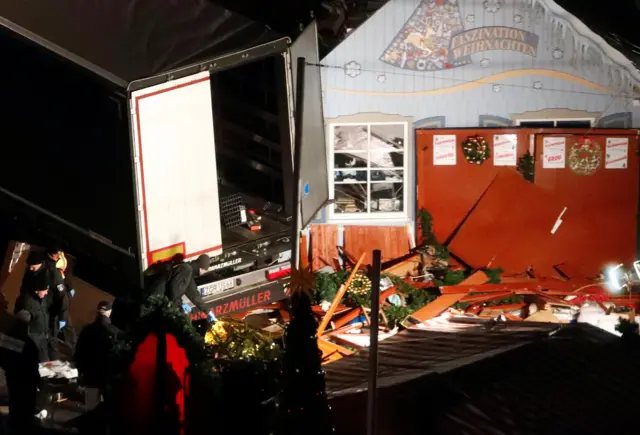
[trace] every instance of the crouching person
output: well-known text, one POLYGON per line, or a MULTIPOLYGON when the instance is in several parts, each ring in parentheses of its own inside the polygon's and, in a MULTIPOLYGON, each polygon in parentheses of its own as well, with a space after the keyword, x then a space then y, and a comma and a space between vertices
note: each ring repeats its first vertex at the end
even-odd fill
POLYGON ((83 328, 76 345, 75 358, 76 366, 79 372, 80 382, 85 388, 85 404, 88 410, 92 409, 99 405, 103 398, 104 391, 108 381, 109 371, 109 359, 115 343, 120 339, 121 331, 112 324, 110 319, 112 308, 110 303, 103 301, 97 305, 96 320, 83 328))

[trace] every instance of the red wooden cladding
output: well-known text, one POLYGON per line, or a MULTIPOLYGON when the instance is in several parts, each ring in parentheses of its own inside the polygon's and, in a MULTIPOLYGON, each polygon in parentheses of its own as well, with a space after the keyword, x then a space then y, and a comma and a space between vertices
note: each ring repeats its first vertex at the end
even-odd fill
POLYGON ((338 225, 318 224, 313 224, 311 227, 311 245, 312 267, 314 271, 328 265, 335 267, 338 257, 338 225))
POLYGON ((480 165, 471 164, 466 161, 461 148, 461 142, 471 136, 482 136, 488 143, 493 155, 493 135, 518 134, 518 156, 522 155, 529 149, 529 133, 521 129, 498 129, 456 130, 439 130, 416 130, 417 163, 418 207, 428 210, 434 216, 434 233, 441 242, 445 241, 462 221, 487 188, 495 176, 498 170, 505 167, 494 167, 492 157, 480 165), (456 165, 446 166, 433 166, 433 135, 456 135, 456 165))
POLYGON ((492 148, 494 134, 518 134, 518 157, 528 150, 533 139, 536 159, 535 185, 544 189, 550 195, 550 201, 567 208, 561 227, 552 238, 549 231, 539 229, 547 227, 546 217, 536 229, 535 214, 549 214, 532 208, 546 209, 541 198, 510 192, 508 202, 494 198, 494 206, 483 211, 483 234, 477 234, 473 243, 454 240, 451 245, 453 253, 483 263, 486 259, 485 242, 507 246, 500 255, 521 257, 505 259, 515 267, 530 262, 537 263, 539 269, 551 274, 554 261, 566 262, 590 274, 599 270, 608 262, 624 262, 635 258, 638 202, 638 164, 636 155, 637 139, 635 131, 629 130, 506 129, 416 130, 418 208, 425 208, 433 215, 435 235, 442 241, 446 240, 460 224, 485 192, 499 171, 514 171, 515 168, 495 168, 491 157, 481 165, 470 164, 465 161, 460 144, 467 137, 477 135, 484 137, 492 148), (592 176, 578 176, 570 169, 543 169, 541 161, 542 141, 545 135, 567 135, 567 157, 571 145, 579 138, 586 136, 598 139, 602 152, 602 167, 592 176), (627 169, 604 169, 606 137, 629 137, 629 164, 627 169), (433 166, 433 138, 435 134, 455 134, 457 142, 457 164, 453 166, 433 166), (523 242, 530 236, 521 236, 508 242, 521 248, 509 247, 507 241, 494 241, 488 240, 501 232, 500 228, 507 228, 503 232, 512 233, 517 229, 521 233, 547 233, 545 242, 539 241, 540 251, 534 255, 532 245, 523 242), (523 216, 519 224, 509 217, 517 208, 525 206, 534 216, 523 216))
POLYGON ((383 261, 394 259, 409 253, 409 237, 406 227, 372 226, 344 226, 344 247, 347 252, 355 258, 359 258, 362 253, 366 253, 364 264, 370 264, 372 260, 372 251, 376 249, 381 250, 382 258, 383 261))
POLYGON ((498 266, 503 268, 506 274, 515 274, 527 271, 531 267, 536 268, 539 263, 545 264, 552 252, 548 250, 550 232, 563 207, 561 203, 551 194, 524 180, 520 175, 509 169, 503 168, 482 197, 449 246, 450 250, 470 265, 476 268, 493 267, 498 266))
POLYGON ((601 156, 601 166, 594 174, 581 176, 576 174, 567 164, 565 169, 542 169, 543 141, 545 137, 564 136, 566 141, 566 152, 567 160, 572 146, 585 135, 537 135, 536 140, 536 171, 535 184, 550 192, 568 209, 562 217, 563 222, 555 236, 551 237, 550 250, 556 256, 590 274, 597 273, 609 263, 626 263, 634 260, 636 255, 636 243, 638 202, 638 160, 636 156, 637 138, 635 134, 618 134, 594 130, 586 136, 599 145, 601 156), (623 169, 605 169, 607 138, 627 138, 629 142, 628 167, 623 169))

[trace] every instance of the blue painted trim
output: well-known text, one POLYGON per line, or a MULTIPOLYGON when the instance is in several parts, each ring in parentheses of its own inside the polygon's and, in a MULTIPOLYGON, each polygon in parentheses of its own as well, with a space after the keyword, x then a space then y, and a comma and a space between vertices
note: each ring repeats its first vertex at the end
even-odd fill
POLYGON ((600 119, 597 124, 598 128, 632 128, 632 112, 622 112, 620 113, 616 113, 605 116, 600 119))
POLYGON ((413 129, 424 128, 445 128, 446 124, 446 116, 435 116, 433 117, 429 117, 418 120, 413 122, 413 129))
POLYGON ((510 119, 492 115, 479 115, 479 119, 478 124, 481 127, 508 127, 513 125, 513 121, 510 119))

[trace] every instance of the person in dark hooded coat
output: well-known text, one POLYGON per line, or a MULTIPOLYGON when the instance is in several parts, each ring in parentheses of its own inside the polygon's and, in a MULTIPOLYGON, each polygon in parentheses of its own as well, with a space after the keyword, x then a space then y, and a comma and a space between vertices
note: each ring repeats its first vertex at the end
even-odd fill
POLYGON ((86 387, 85 404, 91 409, 98 405, 100 401, 100 395, 107 385, 109 373, 110 355, 115 344, 121 339, 122 332, 110 322, 112 308, 111 303, 102 300, 97 307, 97 314, 94 322, 84 327, 78 339, 75 351, 75 359, 82 383, 86 387))
POLYGON ((40 362, 45 362, 51 360, 51 351, 49 321, 49 303, 47 299, 47 294, 49 290, 45 276, 40 275, 40 278, 33 282, 33 290, 27 292, 21 293, 15 303, 14 312, 17 313, 24 311, 29 314, 28 335, 37 347, 40 362))

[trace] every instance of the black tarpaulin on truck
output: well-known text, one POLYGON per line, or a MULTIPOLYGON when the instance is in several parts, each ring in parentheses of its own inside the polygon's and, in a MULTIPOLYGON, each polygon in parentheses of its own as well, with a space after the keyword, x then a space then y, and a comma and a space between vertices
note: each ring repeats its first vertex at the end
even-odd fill
POLYGON ((207 58, 257 45, 278 38, 276 34, 263 25, 223 8, 212 1, 202 0, 172 0, 166 1, 146 0, 21 0, 0 3, 0 25, 9 29, 123 87, 133 80, 151 76, 207 58))

